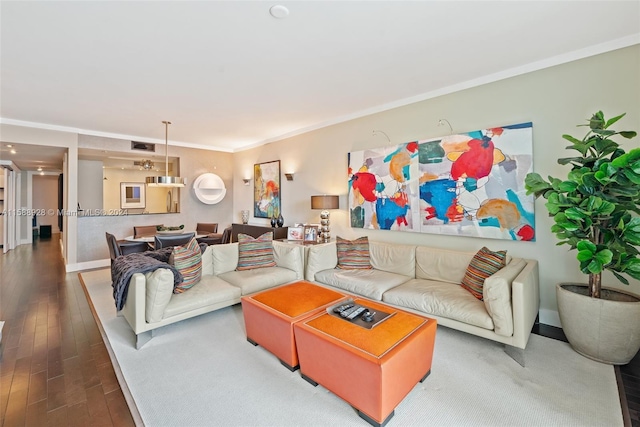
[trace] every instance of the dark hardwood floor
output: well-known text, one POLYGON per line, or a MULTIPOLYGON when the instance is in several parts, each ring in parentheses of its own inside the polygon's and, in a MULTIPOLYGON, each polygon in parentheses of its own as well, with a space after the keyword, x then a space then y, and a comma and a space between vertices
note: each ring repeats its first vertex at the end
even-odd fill
POLYGON ((37 239, 33 245, 21 245, 0 257, 0 319, 5 321, 2 337, 0 368, 0 424, 6 426, 134 426, 134 422, 117 380, 107 351, 76 273, 65 273, 57 233, 48 239, 37 239))
MULTIPOLYGON (((32 245, 22 245, 4 255, 0 254, 0 319, 5 321, 0 352, 0 424, 4 426, 131 426, 135 424, 117 380, 107 351, 76 273, 65 273, 64 266, 59 247, 58 234, 49 239, 39 239, 32 245)), ((636 355, 630 364, 615 368, 621 399, 625 426, 640 427, 640 355, 636 355)), ((566 341, 561 329, 537 323, 532 332, 548 337, 566 341)))

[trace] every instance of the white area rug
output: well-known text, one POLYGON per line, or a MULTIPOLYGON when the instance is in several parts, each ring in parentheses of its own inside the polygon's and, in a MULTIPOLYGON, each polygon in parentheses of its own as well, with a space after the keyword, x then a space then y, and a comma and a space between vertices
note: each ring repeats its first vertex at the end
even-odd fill
MULTIPOLYGON (((253 346, 246 341, 241 307, 237 305, 158 329, 154 337, 140 350, 136 350, 134 334, 124 318, 116 316, 109 273, 107 269, 80 273, 145 425, 151 426, 368 426, 351 406, 321 386, 315 388, 301 378, 299 371, 290 372, 272 355, 262 348, 253 346)), ((387 426, 623 426, 623 421, 613 367, 592 361, 575 353, 568 344, 535 335, 531 336, 525 356, 527 366, 523 368, 504 353, 502 345, 444 327, 438 327, 431 375, 423 383, 419 383, 399 405, 387 426)))

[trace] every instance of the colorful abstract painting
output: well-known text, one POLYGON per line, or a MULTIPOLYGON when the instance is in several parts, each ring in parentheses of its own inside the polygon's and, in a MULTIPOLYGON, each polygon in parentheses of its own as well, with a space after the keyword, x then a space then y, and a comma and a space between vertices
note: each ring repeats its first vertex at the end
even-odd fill
POLYGON ((393 147, 381 148, 349 153, 349 198, 351 226, 355 228, 370 228, 394 230, 420 231, 420 226, 419 218, 417 214, 419 209, 419 194, 417 184, 417 166, 419 151, 418 142, 412 142, 393 147))
POLYGON ((281 200, 280 189, 281 182, 280 179, 280 161, 278 160, 254 165, 254 217, 259 218, 268 218, 277 217, 280 213, 281 200))
POLYGON ((488 238, 535 241, 533 197, 527 196, 524 184, 525 175, 532 171, 532 122, 400 144, 397 146, 349 153, 349 207, 352 227, 444 234, 488 238))

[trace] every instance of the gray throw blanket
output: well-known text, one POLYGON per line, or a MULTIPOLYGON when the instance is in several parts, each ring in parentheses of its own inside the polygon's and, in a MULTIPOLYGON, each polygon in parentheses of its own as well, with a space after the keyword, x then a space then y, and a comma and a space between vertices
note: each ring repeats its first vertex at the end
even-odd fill
MULTIPOLYGON (((171 246, 154 251, 149 251, 125 255, 117 257, 113 262, 111 269, 113 295, 116 307, 118 311, 122 309, 126 301, 130 279, 136 273, 145 273, 153 271, 159 268, 166 268, 172 271, 174 276, 174 288, 183 281, 183 276, 174 266, 169 264, 169 258, 173 249, 171 246)), ((198 244, 202 253, 207 249, 207 244, 198 244)))
POLYGON ((121 310, 125 305, 130 280, 134 273, 145 273, 154 271, 160 268, 166 268, 172 271, 174 276, 174 287, 178 285, 183 281, 183 277, 179 271, 173 266, 168 263, 172 250, 171 246, 155 251, 150 251, 130 254, 117 257, 114 261, 111 267, 113 294, 117 310, 121 310))

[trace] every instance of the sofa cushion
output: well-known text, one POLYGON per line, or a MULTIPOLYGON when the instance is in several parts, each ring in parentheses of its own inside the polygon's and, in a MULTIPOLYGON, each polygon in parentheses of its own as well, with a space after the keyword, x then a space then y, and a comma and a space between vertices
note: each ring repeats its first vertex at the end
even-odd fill
POLYGON ((239 254, 238 243, 232 243, 209 246, 212 248, 213 275, 217 275, 235 270, 237 266, 239 254))
POLYGON ((267 232, 256 238, 246 234, 238 233, 239 253, 238 264, 236 269, 239 271, 260 268, 273 267, 276 265, 273 254, 273 247, 272 243, 273 237, 273 232, 267 232))
POLYGON ((199 284, 187 292, 172 295, 171 299, 164 311, 163 319, 189 312, 215 304, 230 305, 235 302, 239 302, 240 294, 240 290, 221 279, 214 276, 203 276, 199 284))
POLYGON ((174 288, 174 293, 181 293, 191 289, 194 285, 200 281, 202 270, 202 253, 199 245, 194 237, 184 246, 174 246, 168 262, 175 267, 183 275, 183 281, 174 288))
POLYGON ((263 268, 237 271, 231 271, 218 276, 241 290, 241 295, 246 295, 276 286, 291 282, 298 279, 296 272, 287 268, 277 267, 267 267, 263 268))
POLYGON ((464 278, 461 282, 461 286, 481 301, 483 297, 483 287, 485 279, 498 271, 505 266, 506 251, 492 251, 484 246, 476 253, 470 262, 465 272, 464 278))
POLYGON ((415 278, 422 279, 446 282, 456 284, 460 284, 464 276, 466 269, 474 254, 472 253, 453 251, 443 249, 421 246, 417 246, 416 251, 416 274, 415 278))
POLYGON ((320 271, 337 268, 337 247, 336 242, 330 242, 328 243, 306 246, 305 247, 305 278, 309 281, 315 281, 315 274, 320 271))
POLYGON ((338 261, 337 266, 340 269, 371 269, 368 237, 366 236, 353 240, 344 239, 338 236, 336 239, 337 243, 337 257, 338 261))
POLYGON ((496 333, 503 336, 512 336, 514 329, 511 285, 513 281, 524 268, 527 264, 524 259, 515 258, 503 268, 485 280, 483 288, 483 300, 486 309, 493 320, 496 333))
POLYGON ((315 275, 315 280, 320 283, 329 285, 376 300, 381 300, 384 292, 399 285, 413 278, 406 276, 374 269, 332 269, 318 272, 315 275))
POLYGON ((213 264, 212 247, 208 246, 202 254, 202 275, 213 275, 213 264))
POLYGON ((443 317, 491 330, 495 329, 492 319, 485 309, 484 303, 476 298, 470 293, 459 285, 445 282, 420 279, 413 279, 384 293, 383 302, 413 309, 432 315, 443 317))
POLYGON ((411 245, 393 244, 389 243, 370 241, 369 244, 371 266, 375 269, 403 275, 408 277, 415 278, 415 267, 416 269, 415 255, 416 245, 411 245))
POLYGON ((296 272, 297 274, 296 279, 303 279, 304 269, 303 265, 304 251, 304 247, 300 245, 285 243, 274 241, 273 244, 273 249, 274 259, 278 267, 286 268, 296 272))
POLYGON ((146 289, 145 318, 146 322, 151 323, 162 320, 164 311, 171 299, 174 288, 174 279, 172 270, 164 268, 159 268, 154 271, 144 274, 146 283, 146 289))

